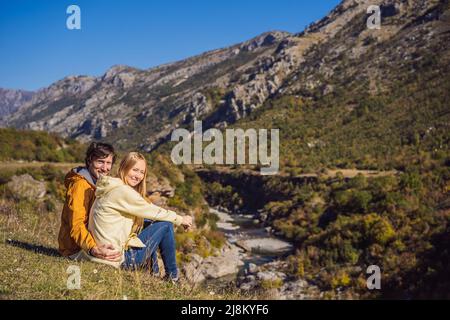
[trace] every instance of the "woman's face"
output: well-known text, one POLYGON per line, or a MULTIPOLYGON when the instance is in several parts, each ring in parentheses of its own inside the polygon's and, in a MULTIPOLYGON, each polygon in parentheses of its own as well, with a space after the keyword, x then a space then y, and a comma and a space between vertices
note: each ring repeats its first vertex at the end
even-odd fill
POLYGON ((133 187, 137 186, 143 179, 145 174, 146 164, 144 160, 138 160, 134 166, 130 169, 125 177, 127 184, 133 187))

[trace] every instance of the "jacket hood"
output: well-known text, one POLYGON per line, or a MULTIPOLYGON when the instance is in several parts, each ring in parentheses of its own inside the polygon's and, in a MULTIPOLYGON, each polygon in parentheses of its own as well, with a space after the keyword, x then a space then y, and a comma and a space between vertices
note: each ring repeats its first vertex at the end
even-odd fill
POLYGON ((97 180, 95 196, 98 198, 103 196, 112 190, 118 187, 125 185, 121 179, 108 176, 102 176, 97 180))
POLYGON ((75 182, 80 180, 83 179, 87 181, 91 186, 95 188, 96 186, 96 182, 90 174, 86 167, 78 167, 73 169, 65 176, 65 180, 64 183, 66 188, 70 188, 68 187, 75 182))

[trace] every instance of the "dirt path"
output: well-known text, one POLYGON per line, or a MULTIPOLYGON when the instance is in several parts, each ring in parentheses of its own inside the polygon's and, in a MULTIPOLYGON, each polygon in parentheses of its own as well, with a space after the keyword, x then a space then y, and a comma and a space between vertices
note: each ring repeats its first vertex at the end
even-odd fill
POLYGON ((66 170, 79 166, 84 165, 81 163, 67 163, 45 162, 40 162, 32 161, 34 162, 16 161, 9 161, 7 162, 0 162, 0 169, 10 169, 31 168, 36 168, 41 167, 45 165, 49 165, 66 170))
MULTIPOLYGON (((385 171, 369 170, 347 169, 335 169, 331 170, 327 168, 324 173, 320 175, 330 178, 335 178, 338 172, 342 173, 344 178, 353 178, 360 174, 366 177, 373 177, 392 176, 398 174, 399 172, 395 170, 385 171)), ((260 175, 259 171, 248 169, 232 169, 225 167, 216 167, 212 170, 222 173, 230 173, 238 171, 246 174, 255 175, 260 175)), ((304 178, 318 178, 320 174, 314 173, 304 173, 291 177, 304 178)), ((194 167, 194 170, 199 171, 206 171, 210 169, 199 167, 194 167)), ((281 172, 277 176, 287 177, 291 175, 281 172)))
POLYGON ((328 170, 325 174, 326 176, 331 177, 335 177, 338 172, 340 172, 343 174, 344 178, 351 178, 355 177, 359 174, 361 174, 366 177, 375 177, 388 176, 392 176, 398 174, 398 171, 394 170, 386 171, 366 170, 348 169, 347 169, 339 169, 335 170, 328 170))

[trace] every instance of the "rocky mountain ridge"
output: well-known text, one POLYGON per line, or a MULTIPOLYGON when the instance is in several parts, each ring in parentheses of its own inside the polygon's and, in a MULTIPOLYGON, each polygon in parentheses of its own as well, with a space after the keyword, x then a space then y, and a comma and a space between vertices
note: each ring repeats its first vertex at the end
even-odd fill
POLYGON ((190 127, 196 118, 204 121, 204 127, 226 127, 246 117, 274 97, 293 94, 307 99, 318 93, 322 95, 333 93, 337 87, 345 87, 349 79, 367 81, 372 91, 383 90, 383 75, 375 69, 383 63, 394 63, 407 59, 406 53, 418 60, 422 58, 417 45, 436 36, 436 23, 440 23, 439 32, 445 33, 448 27, 448 1, 435 1, 345 0, 325 17, 297 34, 275 31, 265 33, 248 41, 229 47, 212 51, 180 61, 145 70, 120 65, 114 66, 101 77, 69 76, 36 93, 30 101, 23 103, 17 111, 4 119, 6 126, 55 132, 63 136, 85 141, 100 139, 112 141, 126 148, 132 147, 150 151, 170 137, 171 132, 178 127, 190 127), (368 5, 381 5, 382 25, 381 30, 369 30, 366 25, 368 5), (378 49, 381 55, 362 65, 362 58, 367 58, 368 54, 378 49), (396 38, 398 47, 389 49, 396 38), (413 36, 418 29, 423 32, 413 36))

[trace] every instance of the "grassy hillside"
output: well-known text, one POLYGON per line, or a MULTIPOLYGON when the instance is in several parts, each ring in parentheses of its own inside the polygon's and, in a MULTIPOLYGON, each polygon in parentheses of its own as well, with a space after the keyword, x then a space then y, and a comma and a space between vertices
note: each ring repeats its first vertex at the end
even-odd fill
POLYGON ((90 262, 75 263, 59 256, 56 250, 57 246, 57 234, 59 226, 59 212, 49 212, 46 207, 32 202, 16 202, 0 198, 0 299, 139 299, 232 299, 253 298, 233 291, 212 293, 203 289, 194 288, 189 284, 184 282, 178 285, 174 285, 140 271, 130 271, 116 270, 111 267, 90 262), (81 272, 81 290, 69 290, 66 285, 68 277, 67 268, 72 265, 80 266, 81 272))
POLYGON ((40 131, 34 131, 18 130, 10 128, 0 128, 0 161, 16 160, 33 161, 64 162, 82 162, 84 158, 84 150, 85 146, 72 140, 63 139, 55 135, 40 131))
MULTIPOLYGON (((192 284, 184 282, 178 285, 169 284, 144 272, 118 271, 110 267, 88 262, 74 263, 60 256, 57 251, 57 238, 63 201, 65 196, 64 177, 67 171, 79 164, 75 163, 17 163, 11 162, 0 164, 0 299, 180 299, 251 299, 256 296, 244 294, 232 289, 211 291, 203 288, 194 288, 192 284), (29 199, 11 191, 7 184, 14 176, 18 176, 28 174, 36 180, 45 183, 46 193, 44 197, 39 199, 29 199), (71 264, 81 267, 82 279, 81 290, 68 290, 66 284, 68 275, 66 271, 71 264)), ((153 156, 149 160, 151 173, 160 178, 166 177, 175 188, 175 198, 169 198, 169 206, 178 212, 194 215, 196 227, 192 232, 177 231, 177 259, 180 266, 189 259, 189 254, 196 253, 204 257, 214 254, 224 243, 223 235, 215 231, 215 218, 208 213, 199 178, 191 171, 186 168, 174 168, 164 156, 153 156)), ((33 133, 26 133, 30 136, 34 137, 33 133)))

